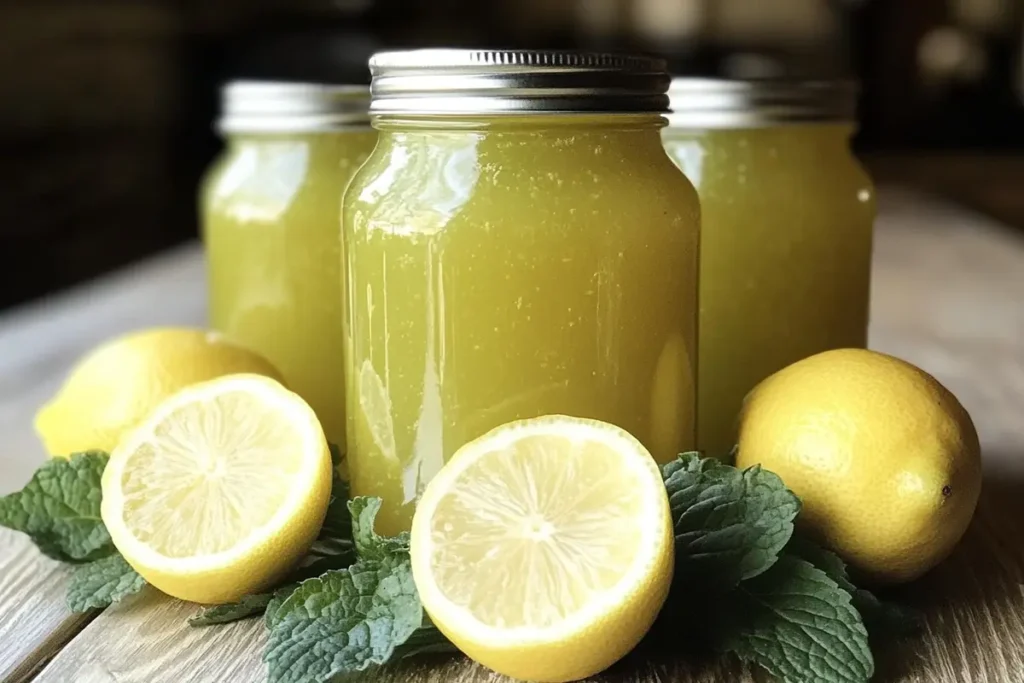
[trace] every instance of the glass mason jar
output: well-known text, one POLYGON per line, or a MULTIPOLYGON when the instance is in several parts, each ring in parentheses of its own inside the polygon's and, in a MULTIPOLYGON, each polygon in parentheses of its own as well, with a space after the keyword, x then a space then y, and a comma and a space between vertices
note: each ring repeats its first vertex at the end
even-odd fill
POLYGON ((663 133, 666 150, 697 188, 702 206, 701 268, 697 390, 697 446, 711 455, 727 456, 736 440, 736 421, 744 395, 764 378, 798 359, 835 347, 865 347, 867 339, 870 269, 875 200, 872 182, 850 152, 849 142, 854 129, 856 89, 848 83, 737 82, 682 78, 673 80, 670 93, 673 112, 663 133))
POLYGON ((373 121, 380 134, 377 148, 349 186, 343 208, 347 303, 348 457, 353 495, 378 495, 385 501, 379 523, 388 534, 408 527, 418 495, 447 459, 466 442, 507 421, 555 413, 606 420, 631 431, 662 462, 693 446, 699 207, 695 191, 664 153, 660 138, 668 81, 661 60, 554 52, 426 51, 378 54, 371 60, 373 121))
POLYGON ((346 185, 373 148, 377 136, 368 123, 369 88, 365 87, 286 83, 235 82, 223 89, 223 114, 218 127, 226 139, 226 150, 206 174, 201 193, 201 219, 208 263, 210 324, 228 337, 263 354, 279 368, 291 388, 305 398, 315 410, 330 441, 343 446, 345 429, 340 231, 339 220, 342 195, 346 185))

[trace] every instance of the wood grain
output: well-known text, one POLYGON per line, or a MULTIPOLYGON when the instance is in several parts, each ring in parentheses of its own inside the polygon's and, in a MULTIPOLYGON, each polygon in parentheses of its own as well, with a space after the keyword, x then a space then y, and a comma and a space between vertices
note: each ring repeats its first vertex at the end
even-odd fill
POLYGON ((107 610, 94 620, 34 681, 69 683, 155 683, 161 680, 192 683, 214 682, 249 683, 263 680, 260 662, 263 634, 254 621, 201 629, 188 628, 185 620, 196 611, 195 606, 169 599, 152 589, 146 589, 143 593, 107 610))
MULTIPOLYGON (((194 244, 35 305, 0 316, 0 470, 0 495, 20 489, 46 456, 31 426, 36 409, 55 392, 72 363, 90 348, 113 335, 157 324, 202 324, 205 317, 205 297, 202 255, 194 244)), ((63 599, 70 570, 42 556, 25 537, 0 527, 0 681, 24 681, 65 645, 95 615, 74 615, 67 610, 63 599)))
MULTIPOLYGON (((888 596, 919 607, 927 618, 924 631, 902 643, 883 643, 879 653, 879 681, 886 683, 1024 683, 1024 380, 1024 240, 979 216, 907 193, 883 193, 877 234, 871 346, 900 355, 928 369, 957 393, 975 418, 983 441, 986 475, 982 504, 965 540, 946 563, 923 579, 888 596)), ((184 624, 194 607, 151 593, 100 614, 34 679, 40 682, 204 683, 264 681, 266 675, 260 659, 265 637, 261 623, 254 621, 219 628, 191 629, 184 624)), ((761 683, 767 679, 728 661, 701 662, 665 652, 652 658, 642 650, 592 681, 603 683, 761 683)), ((359 680, 399 683, 502 683, 506 680, 462 659, 431 659, 380 671, 359 680)), ((149 291, 150 302, 169 300, 149 291)))
POLYGON ((70 570, 65 566, 41 556, 27 537, 0 527, 0 649, 0 681, 16 682, 26 680, 77 633, 92 616, 83 614, 72 615, 65 606, 64 591, 70 570))

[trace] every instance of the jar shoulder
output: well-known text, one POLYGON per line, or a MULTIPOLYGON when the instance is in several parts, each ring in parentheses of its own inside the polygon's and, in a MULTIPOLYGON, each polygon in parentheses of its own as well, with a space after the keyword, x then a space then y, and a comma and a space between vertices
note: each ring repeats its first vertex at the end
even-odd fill
POLYGON ((500 221, 504 217, 531 215, 548 217, 599 210, 606 220, 631 217, 676 216, 692 222, 699 213, 699 201, 692 185, 659 146, 626 154, 607 154, 593 149, 576 154, 560 154, 541 149, 538 154, 510 153, 510 149, 489 149, 469 144, 459 147, 410 150, 379 148, 354 177, 345 197, 345 212, 352 222, 408 220, 411 216, 434 216, 443 221, 462 213, 490 214, 500 221))

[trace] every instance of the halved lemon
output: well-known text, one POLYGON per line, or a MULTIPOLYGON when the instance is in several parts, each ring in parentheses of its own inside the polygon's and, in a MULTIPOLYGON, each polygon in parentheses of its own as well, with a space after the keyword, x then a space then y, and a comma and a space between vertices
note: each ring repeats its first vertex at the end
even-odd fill
POLYGON ((114 449, 103 475, 101 515, 116 547, 130 564, 147 581, 170 596, 201 603, 224 603, 271 586, 307 552, 322 525, 331 492, 331 460, 324 433, 311 408, 299 397, 274 380, 258 375, 231 375, 191 386, 166 399, 114 449))
POLYGON ((410 540, 413 574, 423 605, 438 628, 467 655, 501 674, 532 681, 559 682, 581 679, 604 670, 634 648, 649 629, 667 597, 675 560, 670 510, 660 470, 646 448, 627 432, 607 423, 562 416, 549 416, 506 424, 463 446, 426 488, 415 513, 410 540))

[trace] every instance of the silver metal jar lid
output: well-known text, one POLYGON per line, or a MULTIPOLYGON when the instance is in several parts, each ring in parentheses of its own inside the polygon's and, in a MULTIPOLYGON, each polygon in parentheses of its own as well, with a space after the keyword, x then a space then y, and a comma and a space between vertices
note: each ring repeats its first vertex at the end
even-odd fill
POLYGON ((668 117, 670 128, 712 128, 765 127, 800 123, 852 121, 856 115, 857 85, 849 81, 788 81, 780 80, 748 81, 693 78, 674 78, 669 89, 671 111, 668 117))
POLYGON ((641 56, 555 51, 427 49, 377 53, 370 60, 372 102, 370 114, 441 115, 481 115, 603 113, 663 113, 667 111, 669 78, 664 60, 641 56))
POLYGON ((363 128, 369 127, 369 88, 364 86, 258 81, 233 81, 224 86, 221 91, 222 114, 216 128, 223 133, 296 133, 325 132, 356 127, 363 128))

